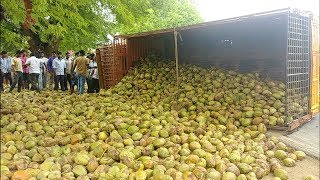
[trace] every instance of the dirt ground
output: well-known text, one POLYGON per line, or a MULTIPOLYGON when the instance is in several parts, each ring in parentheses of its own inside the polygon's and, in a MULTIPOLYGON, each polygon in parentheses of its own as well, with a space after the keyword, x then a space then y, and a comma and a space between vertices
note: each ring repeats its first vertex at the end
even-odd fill
MULTIPOLYGON (((314 176, 316 180, 319 180, 320 178, 320 167, 319 160, 314 158, 308 157, 307 156, 304 160, 296 162, 296 166, 292 167, 284 167, 284 168, 288 173, 288 180, 303 180, 305 176, 309 175, 313 175, 314 176)), ((270 174, 264 178, 262 179, 264 180, 268 180, 275 176, 272 175, 274 174, 270 174)))

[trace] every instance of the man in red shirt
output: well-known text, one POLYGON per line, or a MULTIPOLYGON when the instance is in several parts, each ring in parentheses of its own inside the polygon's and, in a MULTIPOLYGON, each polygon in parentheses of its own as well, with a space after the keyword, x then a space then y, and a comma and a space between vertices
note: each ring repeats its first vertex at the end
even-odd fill
POLYGON ((30 80, 29 73, 29 68, 26 64, 26 63, 28 56, 27 52, 26 50, 22 50, 20 54, 20 58, 22 62, 23 70, 23 81, 22 85, 23 83, 22 87, 25 89, 29 89, 30 80))

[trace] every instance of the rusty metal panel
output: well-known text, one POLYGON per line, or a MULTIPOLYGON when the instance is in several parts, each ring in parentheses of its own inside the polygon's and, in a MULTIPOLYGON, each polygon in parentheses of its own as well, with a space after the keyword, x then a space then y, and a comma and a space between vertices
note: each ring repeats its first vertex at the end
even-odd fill
POLYGON ((98 67, 99 77, 99 82, 101 83, 100 87, 103 88, 108 88, 108 83, 110 79, 110 75, 111 76, 113 75, 109 72, 110 66, 110 60, 111 62, 113 58, 112 51, 112 47, 109 45, 107 45, 103 47, 96 50, 96 55, 98 67))
POLYGON ((100 49, 96 49, 96 60, 98 67, 99 80, 99 84, 100 88, 104 88, 104 79, 105 75, 104 77, 103 73, 101 59, 101 51, 100 49))
POLYGON ((320 105, 319 99, 320 89, 319 91, 320 78, 319 71, 320 67, 319 62, 319 53, 320 49, 319 44, 319 18, 315 17, 314 17, 312 21, 312 57, 311 76, 311 96, 310 100, 311 106, 311 112, 314 114, 318 112, 319 112, 319 103, 320 105))
POLYGON ((113 66, 113 46, 111 45, 106 45, 96 50, 96 54, 97 62, 98 66, 99 78, 100 87, 106 89, 110 87, 113 83, 112 64, 113 66))
POLYGON ((112 86, 119 82, 126 73, 128 69, 127 66, 127 48, 126 39, 120 38, 116 38, 114 42, 114 53, 113 72, 113 81, 112 86))

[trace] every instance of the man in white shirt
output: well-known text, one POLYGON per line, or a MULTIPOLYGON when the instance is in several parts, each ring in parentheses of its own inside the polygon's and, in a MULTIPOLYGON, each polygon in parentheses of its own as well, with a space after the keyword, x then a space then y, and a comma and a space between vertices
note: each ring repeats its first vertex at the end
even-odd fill
POLYGON ((68 90, 67 84, 69 83, 70 89, 72 89, 72 78, 71 80, 72 75, 71 72, 73 59, 74 58, 70 57, 70 53, 68 52, 67 52, 65 57, 64 60, 66 64, 66 72, 64 84, 66 90, 68 90))
POLYGON ((60 83, 60 87, 62 91, 65 91, 64 83, 64 79, 66 68, 66 64, 64 60, 62 58, 62 53, 60 52, 57 53, 57 58, 53 60, 52 66, 54 70, 55 74, 57 78, 57 82, 56 80, 54 87, 54 90, 58 90, 59 86, 59 82, 60 83))
POLYGON ((90 89, 88 89, 88 93, 99 93, 100 88, 99 85, 99 78, 97 64, 94 54, 91 54, 91 58, 92 60, 89 64, 89 68, 88 83, 88 87, 90 87, 90 89))
POLYGON ((41 69, 41 70, 39 78, 40 89, 45 88, 46 88, 47 80, 47 69, 48 57, 47 59, 42 51, 40 54, 41 64, 42 62, 41 69))
POLYGON ((29 65, 29 70, 31 85, 31 90, 35 90, 39 91, 39 77, 40 73, 41 61, 39 58, 39 57, 38 53, 31 53, 30 55, 31 57, 27 59, 26 64, 28 67, 29 65))

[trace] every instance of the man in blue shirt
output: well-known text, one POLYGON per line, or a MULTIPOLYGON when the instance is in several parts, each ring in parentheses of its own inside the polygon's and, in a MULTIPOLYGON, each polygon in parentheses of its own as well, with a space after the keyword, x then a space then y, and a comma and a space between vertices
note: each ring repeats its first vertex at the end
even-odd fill
POLYGON ((11 71, 12 67, 12 58, 8 56, 7 52, 6 51, 2 51, 1 54, 1 59, 0 57, 1 65, 1 81, 0 90, 3 90, 3 77, 5 77, 9 82, 11 87, 12 81, 11 71))
POLYGON ((55 58, 56 60, 57 56, 57 55, 55 51, 51 53, 53 54, 52 55, 48 60, 47 67, 49 75, 48 82, 49 90, 51 87, 51 90, 53 86, 57 81, 57 80, 53 67, 53 62, 55 58))

